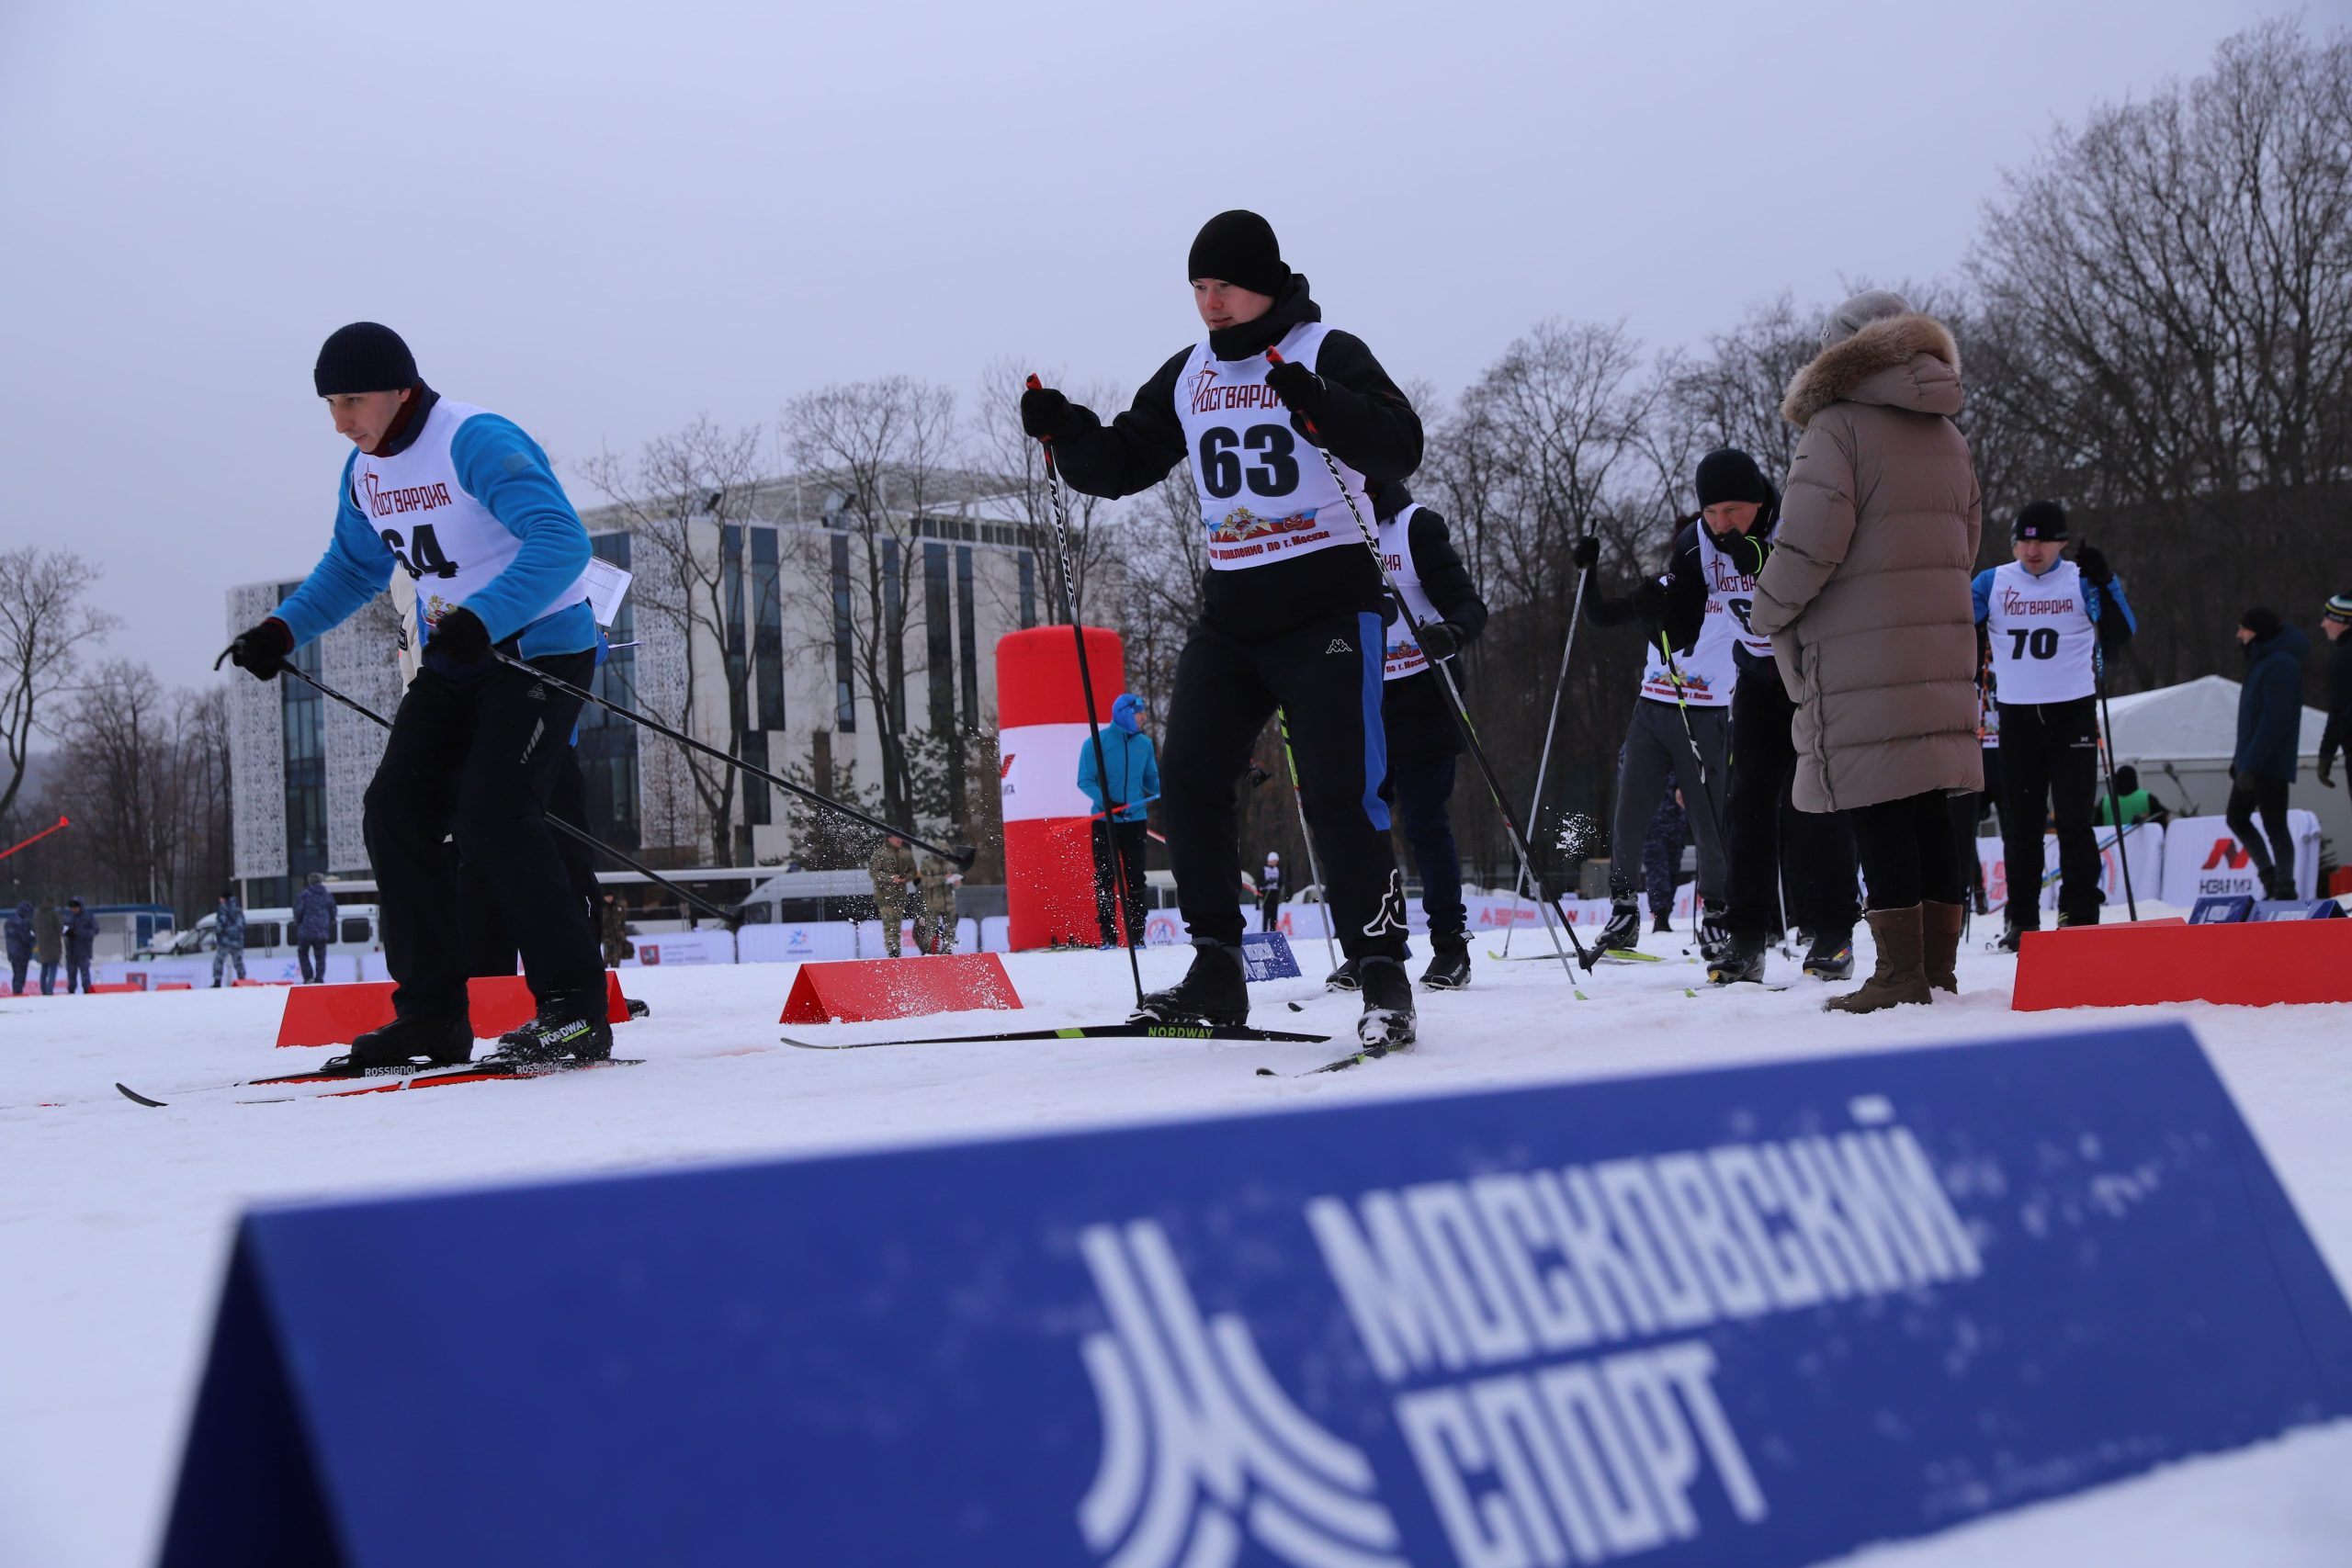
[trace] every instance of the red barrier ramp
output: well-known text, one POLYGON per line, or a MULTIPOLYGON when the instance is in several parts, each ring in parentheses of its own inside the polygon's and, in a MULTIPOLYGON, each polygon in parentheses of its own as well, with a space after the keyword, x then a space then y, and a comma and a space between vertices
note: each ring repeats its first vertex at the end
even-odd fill
MULTIPOLYGON (((391 1021, 393 984, 390 981, 300 986, 289 992, 277 1043, 279 1047, 348 1044, 358 1033, 391 1021)), ((477 1038, 491 1038, 518 1027, 534 1016, 535 1003, 522 976, 475 978, 468 983, 471 1026, 477 1038)), ((627 1022, 631 1016, 616 971, 606 970, 607 1020, 615 1023, 627 1022)))
POLYGON ((2121 925, 2028 933, 2021 944, 2012 1006, 2014 1010, 2147 1005, 2197 1000, 2242 1005, 2352 1001, 2352 919, 2212 925, 2121 925))
POLYGON ((1023 1007, 996 953, 985 953, 801 964, 779 1021, 802 1024, 891 1019, 979 1009, 1016 1010, 1023 1007))
POLYGON ((127 993, 144 994, 146 987, 141 984, 124 982, 95 984, 86 988, 90 994, 123 994, 127 993))

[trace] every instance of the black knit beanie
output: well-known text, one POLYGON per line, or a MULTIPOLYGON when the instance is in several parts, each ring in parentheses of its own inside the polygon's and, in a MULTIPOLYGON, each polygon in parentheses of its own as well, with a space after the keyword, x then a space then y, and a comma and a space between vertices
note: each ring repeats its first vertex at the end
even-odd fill
POLYGON ((1232 209, 1215 216, 1202 227, 1188 254, 1188 279, 1215 278, 1270 297, 1277 295, 1292 275, 1281 256, 1274 231, 1264 218, 1246 209, 1232 209))
POLYGON ((417 366, 407 345, 392 329, 374 322, 361 321, 344 326, 330 335, 321 348, 314 369, 314 386, 319 396, 403 389, 419 384, 417 366))
POLYGON ((2267 640, 2278 635, 2283 627, 2280 619, 2274 611, 2263 606, 2256 606, 2246 610, 2241 618, 2240 625, 2254 633, 2256 641, 2267 640))
POLYGON ((2055 502, 2039 501, 2029 504, 2020 510, 2012 526, 2012 541, 2064 541, 2068 537, 2066 515, 2063 507, 2055 502))
POLYGON ((1740 449, 1726 447, 1707 453, 1698 463, 1695 485, 1701 509, 1726 502, 1746 502, 1767 506, 1774 500, 1774 491, 1752 457, 1740 449))

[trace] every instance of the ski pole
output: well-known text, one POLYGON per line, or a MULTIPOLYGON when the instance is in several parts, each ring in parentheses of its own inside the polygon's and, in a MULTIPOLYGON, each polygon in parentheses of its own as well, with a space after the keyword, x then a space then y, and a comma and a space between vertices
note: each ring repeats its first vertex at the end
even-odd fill
MULTIPOLYGON (((560 817, 542 812, 544 820, 573 840, 636 871, 682 899, 732 928, 739 917, 671 880, 560 817)), ((283 670, 326 696, 390 731, 391 723, 380 715, 288 662, 283 670)))
POLYGON ((1293 785, 1294 796, 1311 874, 1322 892, 1322 911, 1328 958, 1335 973, 1340 966, 1332 936, 1329 884, 1323 879, 1306 813, 1288 732, 1286 712, 1277 706, 1277 722, 1287 770, 1293 785))
MULTIPOLYGON (((1531 806, 1531 820, 1540 820, 1544 797, 1544 786, 1570 665, 1570 656, 1580 616, 1581 601, 1592 569, 1587 567, 1579 570, 1544 736, 1531 806)), ((1516 903, 1525 884, 1523 876, 1514 884, 1513 922, 1507 927, 1502 953, 1508 958, 1510 942, 1515 931, 1516 903)))
MULTIPOLYGON (((1713 797, 1706 761, 1696 740, 1688 705, 1683 694, 1685 683, 1676 664, 1668 634, 1661 628, 1657 638, 1667 667, 1669 682, 1675 692, 1678 709, 1699 776, 1700 791, 1706 805, 1719 855, 1727 854, 1727 844, 1721 818, 1713 797)), ((1698 900, 1694 894, 1694 928, 1699 925, 1698 900)))
MULTIPOLYGON (((1039 437, 1048 488, 1065 605, 1071 625, 1091 740, 1107 813, 1124 808, 1111 800, 1112 784, 1102 742, 1084 633, 1076 604, 1069 536, 1068 506, 1058 477, 1058 470, 1050 438, 1039 437)), ((1114 907, 1121 921, 1121 940, 1127 952, 1137 1010, 1142 1008, 1144 998, 1136 943, 1127 934, 1133 923, 1125 854, 1120 845, 1114 819, 1104 829, 1114 864, 1115 886, 1114 907)), ((1025 378, 1028 389, 1041 389, 1041 378, 1034 372, 1025 378)))
POLYGON ((2120 801, 2115 791, 2111 716, 2109 712, 2104 675, 2103 649, 2093 648, 2093 665, 2103 730, 2101 758, 2104 766, 2111 822, 2116 829, 2115 844, 2127 901, 2128 919, 2137 922, 2136 899, 2133 893, 2126 839, 2128 829, 2122 820, 2120 801))
POLYGON ((910 845, 954 863, 959 870, 968 870, 978 853, 975 846, 964 845, 951 849, 937 845, 904 828, 895 826, 693 738, 624 705, 564 681, 520 657, 494 646, 490 652, 497 661, 530 674, 560 692, 594 703, 676 743, 711 758, 883 834, 899 837, 910 845))
POLYGON ((69 818, 62 815, 56 823, 4 850, 0 850, 0 859, 4 859, 70 826, 69 818))
MULTIPOLYGON (((1430 664, 1439 676, 1452 702, 1451 713, 1511 839, 1523 874, 1533 881, 1533 853, 1476 733, 1461 693, 1444 661, 1432 660, 1430 664)), ((1340 475, 1335 457, 1318 443, 1317 447, 1343 498, 1387 590, 1417 643, 1421 639, 1421 628, 1381 557, 1377 534, 1367 523, 1340 475)), ((1588 953, 1565 913, 1544 897, 1545 928, 1573 984, 1577 976, 1566 950, 1561 948, 1552 917, 1558 915, 1577 959, 1589 973, 1597 960, 1588 953)), ((1265 355, 1272 364, 1285 363, 1277 350, 1269 347, 1265 355)), ((1317 434, 1312 421, 1301 416, 1311 437, 1317 434)))

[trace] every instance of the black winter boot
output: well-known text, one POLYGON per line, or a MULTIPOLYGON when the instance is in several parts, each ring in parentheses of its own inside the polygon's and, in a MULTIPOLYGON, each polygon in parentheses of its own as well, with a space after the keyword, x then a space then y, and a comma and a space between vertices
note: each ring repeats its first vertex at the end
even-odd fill
POLYGON ((1249 1005, 1245 971, 1239 948, 1204 940, 1194 941, 1195 957, 1184 978, 1172 987, 1145 995, 1134 1021, 1232 1027, 1246 1022, 1249 1005))
POLYGON ((1360 1048, 1376 1056, 1408 1048, 1416 1039, 1416 1010, 1411 984, 1401 963, 1385 957, 1366 957, 1359 961, 1364 1008, 1358 1024, 1360 1048))
POLYGON ((1458 990, 1465 987, 1469 982, 1471 970, 1467 942, 1460 932, 1441 936, 1431 933, 1432 958, 1421 979, 1421 984, 1430 990, 1458 990))
POLYGON ((356 1075, 417 1066, 448 1066, 470 1061, 475 1042, 469 1024, 462 1021, 435 1021, 414 1017, 396 1017, 392 1021, 356 1036, 349 1054, 331 1058, 319 1070, 356 1075))

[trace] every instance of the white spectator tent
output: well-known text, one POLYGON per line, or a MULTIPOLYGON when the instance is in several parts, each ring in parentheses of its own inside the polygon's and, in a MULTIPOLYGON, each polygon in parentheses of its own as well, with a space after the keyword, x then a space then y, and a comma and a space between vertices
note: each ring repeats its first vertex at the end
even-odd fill
MULTIPOLYGON (((2240 683, 2220 676, 2209 676, 2179 684, 2112 699, 2109 705, 2116 763, 2136 766, 2143 784, 2177 815, 2218 815, 2223 811, 2230 789, 2228 771, 2234 750, 2240 683)), ((2290 807, 2311 810, 2320 818, 2323 832, 2340 848, 2352 842, 2352 802, 2339 759, 2336 788, 2322 788, 2313 776, 2325 714, 2306 705, 2302 711, 2299 776, 2290 793, 2290 807)))

